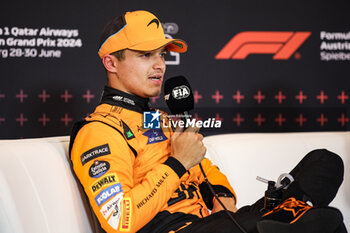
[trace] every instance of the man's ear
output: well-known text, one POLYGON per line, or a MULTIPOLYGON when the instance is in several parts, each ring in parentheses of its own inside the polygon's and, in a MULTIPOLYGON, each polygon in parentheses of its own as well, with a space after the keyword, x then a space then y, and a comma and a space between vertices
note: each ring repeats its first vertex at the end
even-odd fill
POLYGON ((113 73, 117 72, 117 61, 116 63, 117 58, 111 55, 107 54, 103 56, 102 59, 103 64, 106 70, 113 73))

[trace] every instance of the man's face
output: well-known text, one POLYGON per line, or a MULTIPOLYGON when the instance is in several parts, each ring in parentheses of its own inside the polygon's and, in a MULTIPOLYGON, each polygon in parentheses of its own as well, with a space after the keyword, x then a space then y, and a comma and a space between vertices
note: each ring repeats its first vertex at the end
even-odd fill
POLYGON ((122 61, 116 60, 117 74, 115 85, 113 87, 130 94, 138 95, 138 96, 146 98, 152 97, 160 95, 164 75, 166 67, 164 58, 166 51, 163 46, 162 48, 152 51, 147 52, 130 50, 125 50, 125 57, 122 61))

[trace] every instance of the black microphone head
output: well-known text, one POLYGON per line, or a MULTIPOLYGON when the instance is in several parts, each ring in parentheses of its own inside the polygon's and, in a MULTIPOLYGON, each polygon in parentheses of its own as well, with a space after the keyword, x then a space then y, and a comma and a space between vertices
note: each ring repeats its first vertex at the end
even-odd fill
POLYGON ((194 108, 194 99, 192 90, 190 85, 186 78, 182 76, 176 76, 165 81, 164 88, 164 97, 167 104, 172 114, 182 114, 191 110, 194 108))

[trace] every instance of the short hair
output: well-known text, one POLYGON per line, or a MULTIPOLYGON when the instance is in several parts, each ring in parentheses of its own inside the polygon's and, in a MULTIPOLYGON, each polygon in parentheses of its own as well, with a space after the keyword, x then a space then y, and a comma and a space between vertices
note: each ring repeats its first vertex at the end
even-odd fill
POLYGON ((124 50, 120 50, 112 53, 110 54, 112 55, 118 59, 120 61, 121 61, 125 59, 125 50, 127 49, 122 49, 124 50))
MULTIPOLYGON (((99 43, 99 49, 101 48, 104 43, 108 38, 116 33, 122 29, 126 24, 125 18, 123 13, 123 15, 117 17, 107 23, 101 35, 99 43)), ((117 51, 111 53, 111 55, 115 56, 118 60, 123 60, 125 57, 125 49, 117 51)))

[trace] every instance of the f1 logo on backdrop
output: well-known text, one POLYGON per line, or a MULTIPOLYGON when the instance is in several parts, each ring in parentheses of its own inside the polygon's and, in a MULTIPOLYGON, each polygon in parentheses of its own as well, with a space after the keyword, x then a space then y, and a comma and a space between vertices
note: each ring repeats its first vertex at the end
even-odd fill
POLYGON ((269 31, 244 31, 246 32, 241 32, 234 36, 223 48, 215 57, 215 59, 246 59, 247 56, 251 54, 274 54, 273 59, 276 60, 285 60, 289 59, 292 54, 300 47, 311 34, 311 32, 291 32, 269 31))

